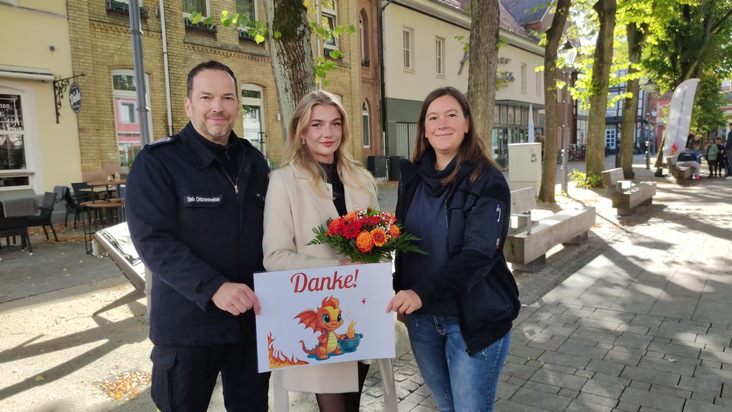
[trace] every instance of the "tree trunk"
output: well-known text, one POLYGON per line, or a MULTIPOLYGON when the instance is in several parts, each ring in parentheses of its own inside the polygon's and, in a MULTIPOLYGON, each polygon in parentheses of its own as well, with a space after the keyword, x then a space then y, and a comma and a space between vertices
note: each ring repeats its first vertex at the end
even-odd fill
POLYGON ((300 99, 315 88, 315 76, 314 61, 312 57, 311 34, 307 16, 307 9, 304 5, 302 0, 265 0, 265 9, 268 31, 268 45, 271 61, 272 71, 276 86, 283 136, 287 136, 287 129, 295 108, 300 99), (274 33, 279 33, 280 37, 275 40, 274 33))
POLYGON ((544 64, 545 115, 544 160, 542 167, 542 179, 538 197, 541 201, 555 203, 555 191, 558 153, 560 138, 558 131, 560 124, 557 117, 558 109, 557 88, 556 84, 558 75, 556 61, 559 44, 563 34, 572 0, 558 0, 551 26, 546 30, 546 42, 544 64))
POLYGON ((493 113, 495 104, 497 61, 500 20, 500 13, 498 0, 487 0, 471 3, 471 27, 469 49, 469 62, 468 97, 470 103, 473 120, 477 135, 483 143, 488 156, 492 158, 492 143, 493 113))
MULTIPOLYGON (((640 80, 636 77, 628 81, 627 92, 631 93, 631 96, 625 99, 622 113, 623 117, 621 132, 621 163, 625 179, 631 179, 635 176, 632 168, 634 149, 634 137, 636 126, 637 113, 639 94, 639 84, 640 80)), ((626 26, 626 33, 628 45, 629 64, 628 74, 631 75, 638 72, 638 65, 640 62, 643 44, 645 37, 643 27, 639 28, 635 23, 631 23, 626 26)))
POLYGON ((600 0, 592 7, 598 14, 600 25, 596 43, 592 76, 592 89, 590 93, 590 106, 588 124, 588 132, 586 156, 586 170, 587 176, 595 176, 600 177, 605 165, 605 120, 609 82, 609 75, 612 63, 613 47, 613 36, 615 25, 616 8, 617 4, 616 0, 600 0))

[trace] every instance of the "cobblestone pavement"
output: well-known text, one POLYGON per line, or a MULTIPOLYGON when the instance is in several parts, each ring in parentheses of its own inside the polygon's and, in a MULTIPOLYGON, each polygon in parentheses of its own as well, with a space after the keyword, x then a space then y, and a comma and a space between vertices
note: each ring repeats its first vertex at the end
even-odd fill
MULTIPOLYGON (((570 182, 569 197, 557 196, 558 205, 539 205, 548 211, 572 206, 576 202, 597 207, 597 222, 587 241, 578 246, 555 247, 548 255, 546 268, 536 273, 515 272, 523 307, 512 331, 511 347, 498 390, 496 411, 732 411, 732 257, 732 180, 705 178, 681 187, 667 178, 656 178, 644 166, 642 157, 636 157, 636 180, 655 180, 659 188, 651 206, 640 207, 632 217, 618 218, 602 190, 577 189, 570 182)), ((51 248, 34 242, 35 267, 16 251, 0 250, 0 272, 6 281, 0 290, 0 322, 4 330, 0 337, 0 411, 154 411, 147 387, 134 400, 109 400, 92 384, 123 370, 149 370, 150 345, 143 320, 144 299, 94 318, 89 314, 133 289, 121 276, 110 276, 111 260, 87 257, 67 245, 51 248), (16 285, 31 283, 40 292, 27 292, 25 299, 13 294, 16 285), (62 277, 73 283, 64 289, 62 277), (103 279, 92 280, 97 272, 103 279)), ((394 362, 400 411, 436 411, 436 406, 422 380, 412 354, 404 350, 394 362)), ((364 388, 361 411, 382 411, 381 384, 375 364, 364 388)), ((381 209, 394 210, 395 184, 382 184, 380 195, 381 209)), ((315 411, 312 400, 293 401, 292 411, 315 411)), ((223 411, 221 396, 213 396, 210 411, 223 411)), ((571 163, 570 170, 583 166, 571 163)))

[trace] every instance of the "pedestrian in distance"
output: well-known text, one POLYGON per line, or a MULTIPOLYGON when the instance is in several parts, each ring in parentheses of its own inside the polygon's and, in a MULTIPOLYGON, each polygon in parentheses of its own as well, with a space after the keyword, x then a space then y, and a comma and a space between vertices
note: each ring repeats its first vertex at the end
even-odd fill
POLYGON ((715 144, 717 147, 717 176, 721 178, 725 178, 728 174, 727 161, 727 153, 721 137, 718 136, 716 139, 715 144))
POLYGON ((692 144, 692 148, 686 148, 678 154, 677 159, 677 165, 689 167, 692 171, 691 180, 699 180, 701 167, 700 168, 702 154, 699 150, 699 143, 695 142, 692 144))
POLYGON ((729 126, 729 131, 727 135, 725 144, 724 146, 726 154, 727 159, 726 160, 727 172, 727 176, 732 176, 732 162, 730 158, 732 151, 732 122, 727 126, 729 126))
POLYGON ((510 328, 519 311, 518 288, 504 258, 503 250, 510 219, 510 190, 500 168, 486 153, 476 133, 468 103, 463 94, 454 87, 434 89, 423 102, 417 125, 417 136, 412 161, 402 160, 396 215, 404 224, 405 230, 422 239, 416 244, 428 254, 397 253, 394 280, 395 295, 385 310, 396 311, 406 324, 413 353, 423 377, 441 411, 492 411, 500 372, 509 349, 510 328))
POLYGON ((710 173, 709 178, 713 178, 717 175, 719 175, 718 164, 717 159, 719 151, 719 147, 713 142, 707 140, 705 153, 706 155, 706 160, 707 160, 710 173))
POLYGON ((268 411, 269 373, 258 373, 254 320, 261 307, 253 290, 253 273, 264 271, 262 249, 264 204, 269 170, 265 157, 246 140, 240 138, 232 131, 233 125, 241 120, 239 93, 236 77, 230 68, 220 62, 210 61, 195 66, 188 74, 185 110, 190 122, 177 134, 146 145, 136 158, 127 179, 126 209, 131 238, 145 265, 152 273, 150 317, 150 338, 154 346, 151 356, 153 365, 151 395, 159 411, 207 411, 219 373, 221 377, 226 411, 268 411))
POLYGON ((700 139, 700 137, 692 133, 690 133, 687 138, 685 148, 689 149, 693 149, 693 145, 694 143, 698 143, 700 139))
MULTIPOLYGON (((290 122, 286 140, 283 166, 272 173, 264 215, 264 265, 267 271, 334 266, 352 264, 351 259, 338 254, 330 245, 306 245, 314 238, 313 227, 325 226, 328 218, 337 218, 357 209, 371 208, 378 209, 375 180, 362 164, 354 160, 346 149, 351 139, 349 124, 345 111, 333 94, 318 90, 309 93, 301 99, 290 122)), ((321 412, 358 412, 361 392, 369 366, 363 362, 343 362, 281 370, 282 385, 289 391, 314 392, 321 412)))

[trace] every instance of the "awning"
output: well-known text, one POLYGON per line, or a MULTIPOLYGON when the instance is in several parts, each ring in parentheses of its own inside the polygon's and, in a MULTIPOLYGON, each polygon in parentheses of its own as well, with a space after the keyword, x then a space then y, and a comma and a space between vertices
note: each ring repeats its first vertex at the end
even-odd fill
POLYGON ((50 70, 41 68, 35 68, 16 66, 0 65, 0 78, 23 79, 28 80, 49 81, 53 81, 54 77, 50 70))

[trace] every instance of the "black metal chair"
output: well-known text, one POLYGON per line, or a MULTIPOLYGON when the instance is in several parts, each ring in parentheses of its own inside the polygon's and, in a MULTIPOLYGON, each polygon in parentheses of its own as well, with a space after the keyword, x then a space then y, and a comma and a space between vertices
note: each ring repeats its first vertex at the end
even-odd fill
POLYGON ((79 202, 68 187, 64 186, 57 186, 53 189, 57 194, 57 198, 65 202, 65 207, 66 211, 64 221, 64 227, 67 228, 68 226, 68 218, 69 214, 74 214, 73 226, 75 230, 78 221, 79 222, 82 213, 82 209, 79 202))
POLYGON ((51 220, 55 204, 57 194, 54 192, 45 192, 39 214, 37 215, 28 217, 27 221, 28 227, 38 226, 42 227, 47 240, 49 240, 49 236, 45 226, 50 226, 51 230, 53 233, 55 241, 58 242, 58 238, 57 236, 51 220))
POLYGON ((93 196, 92 189, 86 182, 78 182, 74 183, 71 183, 74 198, 79 205, 82 202, 94 200, 93 196))

